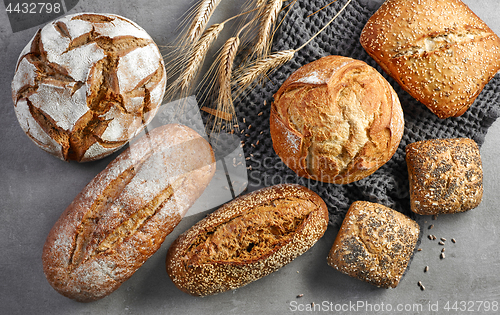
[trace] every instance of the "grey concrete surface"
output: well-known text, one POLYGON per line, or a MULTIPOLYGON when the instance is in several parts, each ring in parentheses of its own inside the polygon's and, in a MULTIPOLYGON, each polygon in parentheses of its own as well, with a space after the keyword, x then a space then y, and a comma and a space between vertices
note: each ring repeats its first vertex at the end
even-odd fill
MULTIPOLYGON (((377 313, 384 314, 452 314, 463 313, 498 314, 500 299, 499 207, 500 203, 500 121, 495 122, 491 127, 481 150, 484 172, 484 199, 479 207, 466 213, 438 217, 436 221, 426 216, 418 218, 426 236, 430 233, 446 239, 446 259, 439 259, 441 246, 425 237, 405 277, 396 289, 380 289, 341 274, 326 264, 326 257, 338 230, 330 227, 322 239, 310 250, 282 269, 258 281, 236 290, 204 298, 192 297, 178 290, 167 276, 164 264, 167 249, 175 238, 205 215, 201 210, 184 219, 176 229, 168 236, 160 250, 122 286, 109 296, 96 302, 84 304, 67 299, 53 290, 42 273, 41 250, 48 232, 61 213, 85 185, 117 155, 99 161, 83 164, 62 162, 38 149, 20 128, 15 115, 10 93, 10 86, 17 57, 38 28, 12 33, 4 8, 0 5, 0 232, 0 314, 236 314, 278 314, 324 312, 351 314, 377 313), (425 285, 426 291, 419 290, 418 280, 425 285), (429 271, 424 273, 424 266, 429 266, 429 271), (451 238, 456 238, 456 243, 450 243, 451 238), (426 229, 433 223, 434 229, 426 229)), ((126 16, 145 28, 159 45, 165 48, 175 38, 182 14, 191 6, 190 1, 158 0, 121 1, 117 0, 97 1, 81 0, 69 13, 84 12, 108 12, 126 16)), ((500 35, 500 0, 464 0, 496 33, 500 35)), ((219 14, 214 17, 214 21, 235 14, 244 0, 222 1, 219 14)), ((381 1, 359 0, 375 5, 381 1)))

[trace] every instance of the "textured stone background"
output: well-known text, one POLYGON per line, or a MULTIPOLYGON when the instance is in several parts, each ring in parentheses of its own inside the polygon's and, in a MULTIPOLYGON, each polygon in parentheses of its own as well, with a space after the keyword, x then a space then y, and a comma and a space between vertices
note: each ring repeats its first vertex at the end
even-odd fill
MULTIPOLYGON (((299 313, 314 304, 323 306, 360 306, 341 313, 364 314, 370 306, 375 310, 387 310, 390 304, 395 314, 397 306, 420 307, 406 314, 430 314, 429 308, 437 305, 441 314, 447 302, 452 306, 455 301, 472 301, 471 308, 478 311, 479 301, 500 304, 500 255, 498 250, 500 218, 497 213, 500 185, 498 178, 500 171, 500 122, 495 122, 489 130, 481 150, 483 162, 485 191, 482 204, 476 209, 462 214, 441 216, 436 220, 426 216, 417 218, 425 233, 421 245, 422 251, 416 254, 410 269, 398 287, 392 290, 379 289, 344 275, 326 265, 326 257, 337 232, 336 227, 330 227, 322 239, 309 251, 281 270, 243 288, 206 298, 194 298, 178 290, 167 276, 164 265, 165 255, 169 245, 177 236, 204 216, 206 212, 197 213, 184 219, 150 260, 112 295, 95 303, 81 304, 68 299, 55 292, 47 282, 42 271, 41 252, 46 235, 61 213, 79 192, 115 155, 97 162, 84 164, 62 162, 38 149, 22 131, 17 122, 10 94, 10 84, 19 53, 36 31, 36 27, 13 33, 3 8, 0 4, 0 162, 0 241, 2 252, 0 260, 0 313, 7 314, 275 314, 299 313), (445 260, 439 260, 441 246, 425 238, 429 234, 447 238, 445 260), (422 292, 416 284, 421 280, 427 289, 422 292), (426 274, 422 271, 427 264, 430 268, 426 274), (451 237, 457 239, 456 245, 450 242, 451 237), (431 224, 435 224, 432 230, 426 228, 431 224)), ((192 5, 189 1, 155 0, 121 1, 117 0, 99 1, 80 0, 69 13, 84 12, 110 12, 128 17, 146 29, 159 45, 166 48, 175 37, 181 15, 192 5)), ((496 33, 500 34, 500 3, 496 0, 464 0, 496 33)), ((222 0, 220 12, 212 19, 218 21, 237 12, 244 0, 232 1, 222 0)), ((382 1, 358 0, 372 8, 382 1)))

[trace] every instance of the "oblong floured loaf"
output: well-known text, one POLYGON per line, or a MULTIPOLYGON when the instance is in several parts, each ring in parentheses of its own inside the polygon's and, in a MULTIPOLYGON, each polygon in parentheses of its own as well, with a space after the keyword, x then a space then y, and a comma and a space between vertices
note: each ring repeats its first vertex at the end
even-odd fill
POLYGON ((154 117, 163 98, 167 79, 163 59, 157 46, 145 30, 132 21, 114 14, 79 13, 62 17, 46 25, 38 31, 20 54, 12 84, 12 95, 18 120, 23 131, 42 149, 63 160, 75 160, 81 162, 99 159, 116 151, 142 130, 154 117))
POLYGON ((328 213, 326 205, 319 196, 307 188, 299 185, 285 184, 264 188, 238 198, 226 204, 200 221, 177 238, 170 247, 167 254, 166 263, 167 272, 176 286, 184 292, 197 296, 211 295, 240 287, 265 276, 287 264, 313 246, 326 230, 328 223, 328 213))
POLYGON ((115 290, 126 280, 152 255, 158 250, 165 238, 180 221, 188 209, 201 194, 210 181, 215 171, 215 158, 209 143, 193 130, 177 123, 156 128, 133 144, 113 161, 86 186, 62 214, 49 233, 43 249, 43 269, 49 283, 62 295, 80 301, 90 301, 102 298, 115 290))

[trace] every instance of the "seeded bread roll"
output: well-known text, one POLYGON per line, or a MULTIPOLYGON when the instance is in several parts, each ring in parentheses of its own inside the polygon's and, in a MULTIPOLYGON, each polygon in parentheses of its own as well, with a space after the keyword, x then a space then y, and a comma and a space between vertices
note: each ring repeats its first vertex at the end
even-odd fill
POLYGON ((471 139, 463 138, 455 139, 436 139, 421 141, 409 144, 406 148, 406 158, 409 176, 411 211, 423 215, 429 215, 462 212, 476 208, 482 200, 483 190, 482 181, 483 177, 482 164, 478 145, 471 139))
POLYGON ((205 296, 238 288, 272 273, 309 249, 326 231, 328 223, 328 213, 326 205, 320 197, 309 189, 297 185, 285 184, 265 188, 240 197, 226 204, 200 221, 177 238, 169 248, 166 260, 167 271, 174 284, 181 290, 194 296, 205 296))
POLYGON ((111 14, 80 13, 63 17, 48 24, 38 31, 21 53, 16 68, 16 72, 12 82, 12 95, 18 120, 23 130, 39 147, 63 160, 75 160, 81 162, 96 160, 112 153, 120 148, 143 129, 155 115, 163 97, 166 84, 166 74, 163 60, 158 48, 146 31, 135 23, 123 17, 111 14))
POLYGON ((361 34, 360 42, 369 55, 411 95, 426 106, 440 118, 456 117, 462 115, 471 105, 485 86, 500 69, 500 38, 460 0, 387 0, 368 21, 361 34))
POLYGON ((382 288, 395 288, 399 283, 410 262, 420 235, 420 228, 417 223, 401 213, 379 204, 363 201, 353 202, 349 209, 327 258, 328 264, 338 270, 350 276, 382 288))
POLYGON ((114 160, 86 186, 62 214, 49 233, 43 249, 43 269, 47 279, 54 289, 65 296, 83 302, 94 301, 110 294, 132 275, 145 261, 159 249, 166 236, 171 232, 209 183, 215 171, 215 158, 209 143, 193 130, 181 125, 173 124, 156 128, 130 146, 114 160))
POLYGON ((362 61, 340 56, 327 56, 301 67, 286 80, 274 96, 274 101, 271 108, 270 129, 274 150, 287 166, 300 176, 324 182, 346 184, 359 180, 373 173, 393 156, 401 140, 404 128, 403 112, 396 93, 387 81, 373 68, 362 61))

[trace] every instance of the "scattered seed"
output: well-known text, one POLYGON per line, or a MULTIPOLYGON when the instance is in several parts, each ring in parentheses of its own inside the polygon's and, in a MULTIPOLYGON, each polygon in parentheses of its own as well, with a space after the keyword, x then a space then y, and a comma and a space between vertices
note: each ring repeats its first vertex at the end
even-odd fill
POLYGON ((260 134, 263 134, 264 132, 265 131, 261 131, 260 134))
POLYGON ((439 239, 441 239, 441 241, 446 242, 446 238, 443 237, 439 239))
POLYGON ((255 146, 252 142, 251 146, 254 148, 255 148, 255 146))
POLYGON ((441 252, 445 252, 445 248, 442 248, 441 252))
POLYGON ((453 238, 450 240, 454 243, 456 243, 456 240, 453 238))
POLYGON ((422 248, 418 248, 417 250, 418 252, 422 251, 422 248))
POLYGON ((425 289, 425 288, 422 284, 420 287, 423 292, 425 289))
POLYGON ((254 145, 258 145, 260 141, 261 140, 257 140, 256 144, 254 145))
POLYGON ((247 160, 248 160, 252 159, 249 157, 244 158, 247 160))
POLYGON ((264 101, 264 105, 267 105, 267 101, 265 99, 264 101))
POLYGON ((440 255, 440 259, 445 259, 445 255, 443 251, 440 255))
POLYGON ((249 124, 248 129, 251 129, 252 125, 250 125, 249 124))
POLYGON ((432 235, 428 235, 428 239, 430 240, 434 240, 433 239, 432 235))
POLYGON ((425 266, 424 271, 424 272, 428 272, 429 268, 429 266, 425 266))
POLYGON ((263 115, 263 112, 259 112, 258 115, 259 116, 263 115))
POLYGON ((301 294, 297 295, 297 298, 300 298, 304 296, 304 294, 301 294))
POLYGON ((246 120, 244 116, 243 119, 243 123, 246 123, 246 120))
POLYGON ((245 134, 246 138, 247 137, 251 136, 249 134, 245 134))
POLYGON ((432 224, 430 225, 429 225, 428 229, 431 229, 435 226, 432 224))
POLYGON ((441 241, 437 244, 441 245, 445 245, 446 244, 442 241, 441 241))

